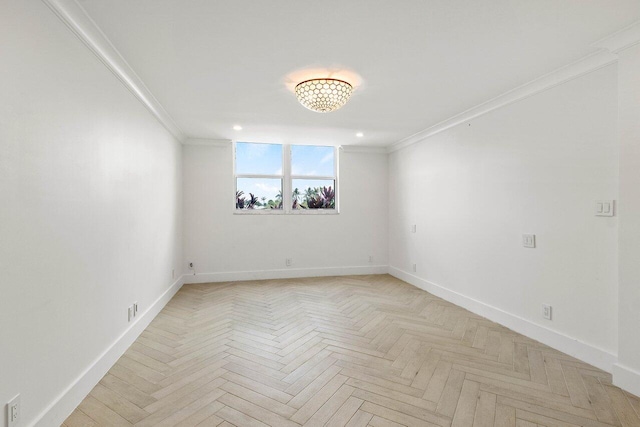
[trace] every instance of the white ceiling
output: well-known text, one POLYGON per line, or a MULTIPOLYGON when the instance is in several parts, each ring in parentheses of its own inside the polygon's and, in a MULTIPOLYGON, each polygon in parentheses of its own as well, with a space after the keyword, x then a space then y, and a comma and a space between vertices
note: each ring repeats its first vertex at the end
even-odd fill
POLYGON ((82 5, 188 137, 251 141, 351 145, 389 145, 489 99, 596 51, 591 44, 640 18, 640 0, 422 0, 387 1, 375 0, 270 0, 82 0, 82 5), (292 85, 325 70, 356 83, 357 88, 348 104, 337 112, 326 114, 314 113, 300 106, 291 90, 292 85), (240 132, 232 129, 236 123, 244 127, 240 132), (356 132, 364 132, 364 138, 355 138, 356 132))

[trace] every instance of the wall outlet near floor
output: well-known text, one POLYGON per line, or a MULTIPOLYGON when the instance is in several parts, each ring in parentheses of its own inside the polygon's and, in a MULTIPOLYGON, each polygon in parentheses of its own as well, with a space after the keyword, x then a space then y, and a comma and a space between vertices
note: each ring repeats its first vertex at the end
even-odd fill
POLYGON ((418 225, 415 224, 411 225, 411 231, 412 233, 416 233, 417 231, 417 226, 418 225))
POLYGON ((533 234, 524 234, 522 235, 523 247, 528 248, 535 248, 536 246, 536 236, 533 234))
POLYGON ((285 263, 287 267, 292 266, 293 260, 290 258, 286 258, 285 263))
POLYGON ((20 425, 21 415, 20 400, 20 396, 18 393, 7 405, 7 427, 17 427, 20 425))
POLYGON ((138 303, 136 302, 134 302, 133 307, 133 317, 136 317, 138 312, 138 303))
POLYGON ((175 269, 172 269, 172 279, 175 279, 175 269))
POLYGON ((128 323, 129 321, 130 323, 134 316, 134 309, 133 305, 128 307, 128 323))
POLYGON ((552 306, 544 304, 542 306, 543 311, 542 312, 543 316, 545 319, 552 320, 552 306))
POLYGON ((615 200, 597 200, 595 207, 595 216, 614 216, 614 208, 615 200))
POLYGON ((368 258, 368 262, 371 263, 373 263, 373 257, 371 254, 368 258))
POLYGON ((417 271, 417 264, 413 263, 415 264, 412 264, 412 271, 415 272, 417 271))

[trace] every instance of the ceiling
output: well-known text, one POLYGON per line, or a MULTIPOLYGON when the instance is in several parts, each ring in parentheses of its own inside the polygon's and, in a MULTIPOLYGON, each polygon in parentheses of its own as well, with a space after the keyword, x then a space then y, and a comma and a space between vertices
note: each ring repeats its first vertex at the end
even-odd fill
POLYGON ((640 19, 640 0, 420 0, 388 1, 374 0, 326 0, 319 2, 304 0, 80 0, 81 4, 188 137, 290 143, 385 146, 414 134, 456 114, 596 51, 590 44, 640 19), (291 88, 299 81, 326 73, 352 81, 357 87, 349 103, 337 112, 322 115, 303 108, 296 100, 291 88), (233 125, 242 125, 242 131, 233 130, 233 125), (363 132, 365 137, 357 138, 356 132, 363 132))

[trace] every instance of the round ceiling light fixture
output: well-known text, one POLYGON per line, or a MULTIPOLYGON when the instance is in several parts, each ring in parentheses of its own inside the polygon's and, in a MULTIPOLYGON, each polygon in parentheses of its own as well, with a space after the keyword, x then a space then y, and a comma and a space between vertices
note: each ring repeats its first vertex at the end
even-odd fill
POLYGON ((346 81, 329 78, 318 78, 304 81, 298 84, 295 88, 296 95, 300 103, 307 108, 313 111, 323 113, 331 112, 339 109, 348 101, 353 92, 353 86, 346 81))

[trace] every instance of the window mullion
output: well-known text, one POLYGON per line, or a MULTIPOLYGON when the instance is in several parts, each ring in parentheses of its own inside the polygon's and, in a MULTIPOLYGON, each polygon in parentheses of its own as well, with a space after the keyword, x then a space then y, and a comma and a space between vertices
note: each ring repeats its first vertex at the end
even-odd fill
POLYGON ((238 174, 240 175, 235 175, 236 178, 256 178, 275 179, 283 179, 283 175, 278 175, 258 174, 238 174))
POLYGON ((290 176, 291 180, 299 179, 310 180, 334 180, 337 178, 334 176, 325 176, 305 175, 294 175, 290 176))
POLYGON ((291 146, 286 143, 283 147, 283 205, 284 203, 283 210, 286 213, 290 213, 292 209, 292 193, 291 170, 291 146))
POLYGON ((334 209, 339 213, 339 191, 338 187, 339 179, 338 174, 339 176, 339 158, 338 147, 333 147, 334 157, 334 196, 335 204, 334 209))

